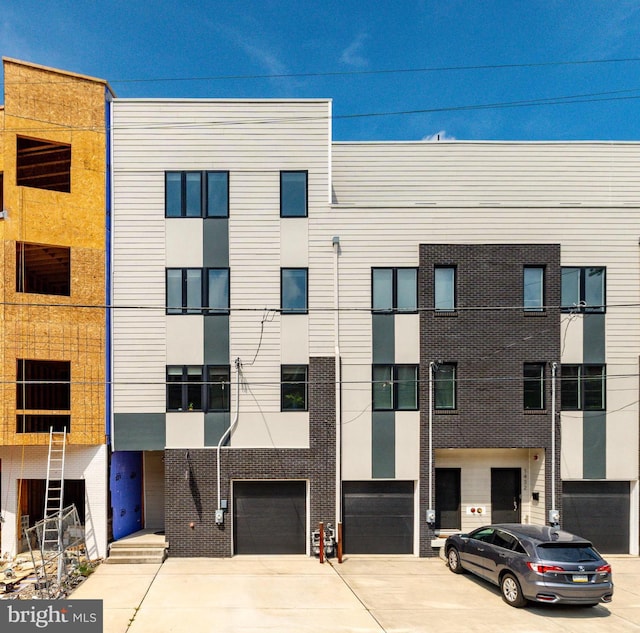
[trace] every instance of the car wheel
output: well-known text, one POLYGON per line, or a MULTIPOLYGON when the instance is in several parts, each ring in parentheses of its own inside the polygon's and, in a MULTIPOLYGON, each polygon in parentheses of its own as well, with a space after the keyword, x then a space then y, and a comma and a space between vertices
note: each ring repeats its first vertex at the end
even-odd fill
POLYGON ((521 588, 519 583, 515 576, 507 572, 501 579, 500 586, 503 599, 506 603, 516 608, 520 608, 526 605, 527 601, 522 594, 521 588))
POLYGON ((451 547, 447 553, 447 560, 449 568, 453 573, 460 574, 464 571, 461 565, 460 560, 459 552, 455 547, 451 547))

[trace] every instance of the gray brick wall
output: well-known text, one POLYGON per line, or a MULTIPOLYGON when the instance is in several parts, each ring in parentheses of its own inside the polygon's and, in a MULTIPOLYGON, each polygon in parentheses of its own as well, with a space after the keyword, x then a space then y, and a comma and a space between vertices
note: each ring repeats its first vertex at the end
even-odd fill
POLYGON ((310 449, 223 449, 221 461, 221 496, 230 503, 223 527, 215 525, 214 514, 217 504, 216 450, 208 449, 165 449, 165 533, 170 546, 169 555, 179 557, 224 557, 232 554, 232 541, 230 479, 310 480, 310 509, 311 521, 308 537, 319 521, 334 523, 335 519, 335 369, 334 358, 312 358, 309 364, 310 449))
MULTIPOLYGON (((433 417, 433 448, 544 448, 548 455, 551 443, 550 424, 551 380, 546 381, 546 411, 538 413, 523 412, 523 363, 560 361, 560 293, 561 287, 560 244, 486 245, 424 245, 420 247, 419 304, 422 310, 420 320, 421 431, 420 556, 435 555, 429 544, 434 535, 424 519, 428 501, 428 388, 429 362, 439 360, 458 363, 457 408, 455 412, 435 413, 433 417), (435 265, 455 265, 457 272, 457 312, 450 314, 438 314, 433 311, 433 278, 435 265), (545 266, 545 305, 550 306, 542 313, 523 312, 523 268, 526 264, 545 266)), ((557 433, 556 490, 560 491, 559 432, 557 433)), ((550 489, 551 463, 546 459, 546 488, 550 489)), ((546 365, 546 377, 551 378, 551 366, 546 365)))

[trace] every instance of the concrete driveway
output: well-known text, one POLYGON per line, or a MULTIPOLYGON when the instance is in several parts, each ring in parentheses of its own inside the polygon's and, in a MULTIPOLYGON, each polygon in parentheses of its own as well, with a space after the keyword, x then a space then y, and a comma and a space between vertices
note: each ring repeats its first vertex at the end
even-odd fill
POLYGON ((284 557, 237 557, 226 559, 169 559, 162 565, 102 565, 70 597, 104 599, 104 633, 161 633, 168 632, 207 633, 257 632, 289 633, 339 632, 360 633, 400 632, 477 633, 541 633, 640 632, 640 558, 608 556, 614 571, 615 593, 612 604, 589 608, 543 605, 517 610, 503 602, 497 589, 469 575, 458 576, 450 573, 441 559, 419 559, 412 557, 347 557, 341 566, 334 561, 320 565, 318 561, 307 557, 288 556, 284 557))

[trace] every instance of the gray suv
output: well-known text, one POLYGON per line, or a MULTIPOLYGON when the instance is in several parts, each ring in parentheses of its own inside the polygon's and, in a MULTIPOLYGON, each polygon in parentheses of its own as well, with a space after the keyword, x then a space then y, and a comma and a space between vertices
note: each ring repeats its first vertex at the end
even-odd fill
POLYGON ((613 594, 611 566, 602 558, 589 541, 554 527, 523 524, 498 524, 483 527, 466 534, 451 535, 446 539, 445 550, 448 566, 453 573, 462 573, 466 570, 499 586, 505 602, 515 607, 523 607, 530 601, 549 603, 578 604, 592 606, 602 602, 610 602, 613 594))

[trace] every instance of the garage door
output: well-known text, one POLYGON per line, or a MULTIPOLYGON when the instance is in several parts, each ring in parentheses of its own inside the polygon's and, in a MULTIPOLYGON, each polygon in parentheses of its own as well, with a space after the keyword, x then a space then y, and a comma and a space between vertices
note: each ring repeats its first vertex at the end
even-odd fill
POLYGON ((234 482, 233 488, 234 502, 234 553, 239 554, 306 554, 306 481, 288 481, 286 482, 234 482))
POLYGON ((385 482, 343 482, 343 548, 346 553, 357 554, 412 554, 414 550, 414 482, 383 481, 385 482))
POLYGON ((563 482, 563 510, 562 525, 564 529, 589 539, 602 553, 619 554, 629 553, 630 491, 630 482, 563 482))

